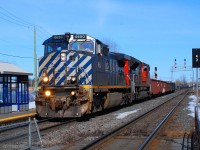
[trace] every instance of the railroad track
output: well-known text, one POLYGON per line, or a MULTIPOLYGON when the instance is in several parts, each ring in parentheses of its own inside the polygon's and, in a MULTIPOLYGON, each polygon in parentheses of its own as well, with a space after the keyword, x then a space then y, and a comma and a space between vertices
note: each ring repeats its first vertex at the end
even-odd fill
POLYGON ((184 91, 184 92, 174 97, 169 99, 164 103, 156 107, 150 111, 136 118, 122 126, 114 130, 100 138, 87 145, 82 148, 82 150, 91 150, 89 149, 96 150, 102 150, 113 149, 118 150, 141 149, 145 149, 149 148, 149 146, 153 141, 159 134, 160 129, 163 127, 169 118, 173 113, 175 110, 188 94, 188 92, 184 91))
MULTIPOLYGON (((24 139, 28 139, 28 126, 29 126, 28 122, 21 122, 23 123, 19 123, 14 126, 12 124, 4 127, 0 128, 0 149, 5 144, 9 144, 10 142, 24 140, 24 139)), ((76 121, 76 119, 73 119, 65 120, 61 122, 53 122, 52 119, 46 119, 37 122, 40 130, 40 133, 44 133, 42 132, 57 128, 60 126, 76 121)), ((34 133, 38 132, 36 131, 33 122, 32 125, 32 133, 34 137, 34 133)))

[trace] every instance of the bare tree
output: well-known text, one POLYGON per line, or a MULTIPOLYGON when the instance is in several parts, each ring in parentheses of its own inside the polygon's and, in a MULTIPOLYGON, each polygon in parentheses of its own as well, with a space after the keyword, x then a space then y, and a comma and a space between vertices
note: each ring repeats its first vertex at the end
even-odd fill
POLYGON ((177 79, 175 83, 177 87, 187 87, 188 86, 186 77, 187 76, 183 75, 178 79, 177 79))
POLYGON ((181 81, 183 85, 186 85, 187 84, 187 80, 185 75, 182 75, 180 78, 181 81))
POLYGON ((180 86, 181 84, 181 82, 178 78, 175 82, 176 86, 180 86))

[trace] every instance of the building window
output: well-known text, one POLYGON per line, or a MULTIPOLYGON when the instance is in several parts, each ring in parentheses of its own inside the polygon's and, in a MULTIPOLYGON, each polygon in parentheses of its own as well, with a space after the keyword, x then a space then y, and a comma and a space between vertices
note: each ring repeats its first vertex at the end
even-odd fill
POLYGON ((17 101, 17 84, 16 83, 12 83, 12 88, 11 86, 12 92, 12 103, 15 103, 16 105, 17 101))
POLYGON ((0 76, 0 83, 3 83, 3 76, 0 76))
POLYGON ((17 77, 16 76, 12 76, 11 79, 12 84, 13 82, 17 82, 17 77))
POLYGON ((4 104, 3 97, 3 85, 4 84, 0 83, 0 106, 3 102, 4 104))

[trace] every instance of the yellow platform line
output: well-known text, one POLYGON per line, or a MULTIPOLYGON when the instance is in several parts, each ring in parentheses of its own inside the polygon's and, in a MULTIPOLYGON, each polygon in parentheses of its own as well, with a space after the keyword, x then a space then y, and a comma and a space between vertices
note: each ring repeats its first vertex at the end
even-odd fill
POLYGON ((19 119, 20 119, 28 117, 32 117, 36 115, 36 113, 32 113, 30 114, 26 114, 12 117, 1 119, 0 118, 0 123, 5 122, 13 121, 19 119))

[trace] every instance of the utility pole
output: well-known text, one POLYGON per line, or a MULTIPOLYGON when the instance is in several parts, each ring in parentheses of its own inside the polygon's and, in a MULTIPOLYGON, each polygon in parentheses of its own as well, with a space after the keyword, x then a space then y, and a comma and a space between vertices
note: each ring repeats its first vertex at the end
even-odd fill
POLYGON ((196 95, 197 101, 196 102, 198 106, 198 101, 199 103, 198 98, 198 68, 196 68, 196 95))
POLYGON ((36 29, 34 25, 34 90, 36 93, 38 85, 37 78, 37 60, 36 47, 36 29))

